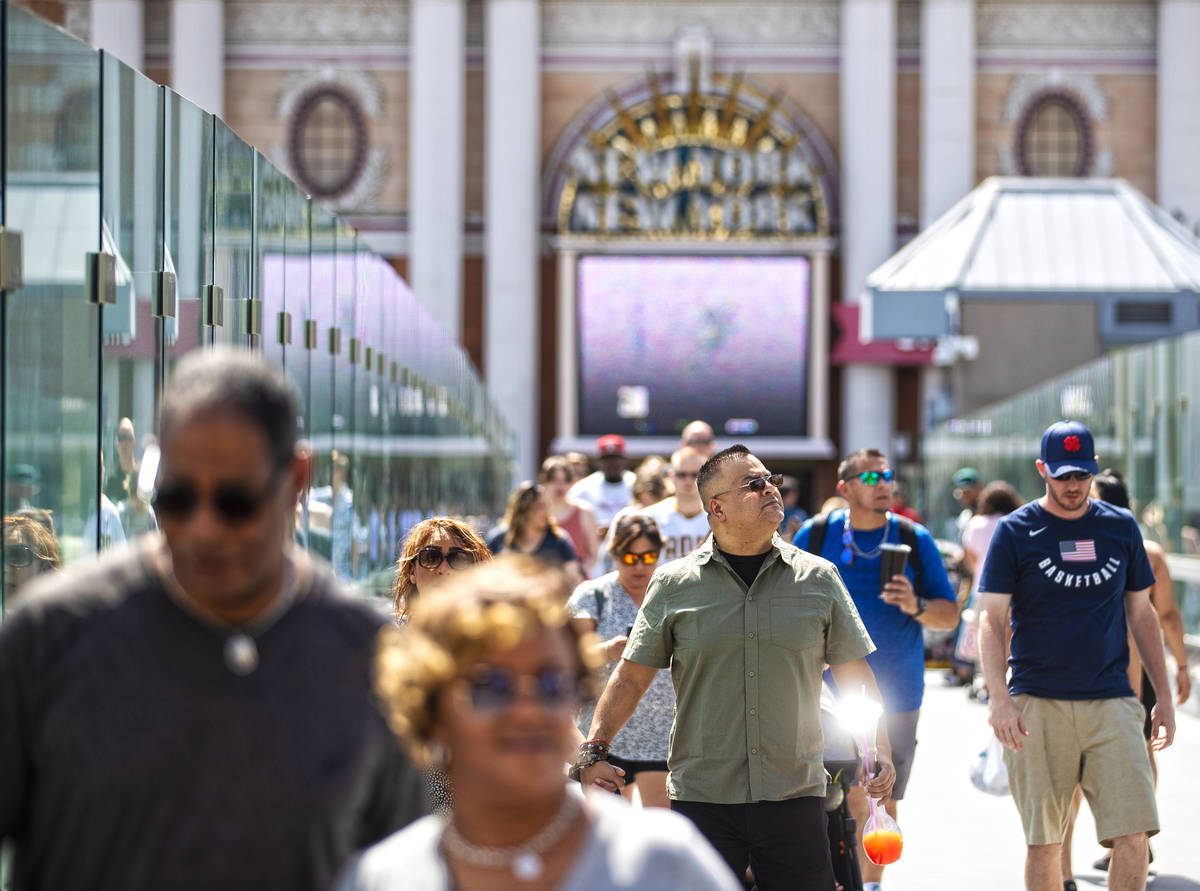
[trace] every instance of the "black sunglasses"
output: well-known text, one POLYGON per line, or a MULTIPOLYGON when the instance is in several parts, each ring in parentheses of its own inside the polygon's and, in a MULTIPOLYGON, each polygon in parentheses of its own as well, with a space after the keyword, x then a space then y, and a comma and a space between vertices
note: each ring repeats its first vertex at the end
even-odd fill
POLYGON ((436 546, 430 545, 421 548, 416 555, 416 560, 419 566, 428 571, 437 571, 444 561, 451 570, 459 570, 474 564, 475 558, 471 552, 460 547, 451 547, 448 551, 444 552, 436 546))
POLYGON ((783 475, 778 473, 774 473, 763 476, 753 478, 740 486, 718 493, 712 497, 720 497, 728 492, 743 488, 749 489, 753 493, 760 494, 765 491, 768 484, 778 489, 783 484, 783 475))
POLYGON ((21 544, 10 544, 4 546, 4 564, 16 567, 26 567, 32 564, 34 557, 32 549, 25 545, 21 544))
POLYGON ((1069 471, 1052 478, 1058 481, 1086 481, 1092 479, 1094 474, 1082 471, 1069 471))
POLYGON ((516 675, 503 668, 493 666, 480 669, 466 681, 472 708, 483 713, 495 713, 512 706, 525 689, 529 689, 536 703, 546 709, 558 710, 575 705, 578 691, 578 681, 572 672, 561 669, 545 669, 533 675, 516 675))
MULTIPOLYGON (((208 500, 216 515, 227 525, 238 525, 254 519, 276 492, 276 483, 282 473, 279 469, 261 491, 256 492, 240 484, 226 484, 215 487, 208 500)), ((193 485, 184 482, 174 483, 169 481, 158 489, 153 498, 152 505, 157 515, 175 520, 186 520, 204 500, 193 485)))

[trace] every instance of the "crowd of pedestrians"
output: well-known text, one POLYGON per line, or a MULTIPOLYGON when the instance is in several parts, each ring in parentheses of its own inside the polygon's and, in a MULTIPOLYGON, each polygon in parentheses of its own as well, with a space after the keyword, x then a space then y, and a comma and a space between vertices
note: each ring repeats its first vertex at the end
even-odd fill
MULTIPOLYGON (((861 833, 875 806, 897 818, 914 762, 925 679, 927 633, 955 632, 959 674, 987 704, 1027 843, 1026 888, 1072 891, 1071 829, 1081 796, 1089 800, 1112 889, 1143 889, 1155 831, 1154 754, 1172 742, 1175 706, 1190 696, 1186 646, 1161 547, 1143 541, 1119 474, 1100 472, 1090 431, 1075 421, 1050 426, 1036 462, 1045 493, 1025 505, 1014 488, 965 466, 951 480, 962 511, 951 529, 964 566, 961 599, 933 536, 902 498, 887 454, 867 447, 845 456, 820 511, 807 519, 796 480, 774 473, 744 444, 719 449, 712 427, 700 419, 684 426, 674 453, 633 463, 623 436, 597 439, 594 472, 580 453, 551 456, 510 495, 503 521, 487 530, 446 515, 415 521, 397 548, 389 614, 343 594, 337 575, 295 545, 297 506, 309 502, 312 454, 298 438, 295 396, 282 372, 247 354, 215 349, 181 360, 161 400, 157 471, 145 492, 131 424, 119 427, 118 465, 106 483, 135 529, 130 547, 62 571, 52 523, 27 504, 5 519, 5 588, 22 594, 0 628, 0 834, 11 850, 11 888, 477 889, 747 888, 881 891, 885 868, 865 859, 847 888, 831 857, 821 703, 832 692, 863 695, 883 713, 845 806, 861 833), (1179 668, 1170 686, 1162 637, 1179 668)), ((353 509, 337 460, 328 505, 333 560, 353 564, 356 537, 332 535, 339 509, 353 509)))

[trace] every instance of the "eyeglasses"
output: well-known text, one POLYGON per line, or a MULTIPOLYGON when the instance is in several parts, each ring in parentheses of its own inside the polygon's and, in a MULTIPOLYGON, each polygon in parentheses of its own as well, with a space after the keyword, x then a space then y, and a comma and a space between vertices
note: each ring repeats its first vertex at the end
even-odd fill
POLYGON ((1057 481, 1087 481, 1093 478, 1094 474, 1082 471, 1070 471, 1051 478, 1057 481))
POLYGON ((520 695, 528 693, 540 707, 550 710, 559 710, 575 707, 578 693, 578 680, 572 672, 562 669, 545 669, 533 675, 516 675, 503 668, 492 666, 482 668, 466 680, 466 687, 473 710, 483 713, 494 714, 515 704, 520 695))
POLYGON ((471 552, 460 547, 452 547, 447 551, 443 552, 439 547, 431 545, 420 548, 415 558, 419 566, 428 571, 437 571, 445 562, 451 570, 459 570, 475 564, 475 557, 471 552))
MULTIPOLYGON (((207 500, 220 520, 227 525, 239 525, 254 519, 276 492, 276 483, 284 470, 276 471, 263 489, 257 492, 239 484, 228 484, 216 486, 207 500)), ((151 503, 157 515, 180 521, 188 519, 204 500, 193 485, 186 483, 167 483, 158 489, 151 503)))
POLYGON ((891 469, 884 471, 865 471, 857 475, 858 479, 868 486, 874 487, 881 482, 889 483, 893 481, 894 477, 894 473, 891 469))
POLYGON ((765 491, 768 484, 778 489, 781 485, 783 481, 783 475, 778 473, 775 473, 753 478, 741 485, 717 494, 711 497, 717 498, 737 489, 745 488, 749 489, 752 493, 760 494, 765 491))
POLYGON ((705 446, 713 444, 715 441, 715 437, 692 437, 687 439, 684 444, 688 446, 705 446))
POLYGON ((4 564, 16 567, 26 567, 32 564, 34 557, 32 549, 25 545, 21 544, 10 544, 4 546, 4 564))
POLYGON ((633 566, 640 563, 649 566, 656 564, 659 557, 659 551, 649 551, 639 554, 629 552, 622 554, 619 559, 627 566, 633 566))

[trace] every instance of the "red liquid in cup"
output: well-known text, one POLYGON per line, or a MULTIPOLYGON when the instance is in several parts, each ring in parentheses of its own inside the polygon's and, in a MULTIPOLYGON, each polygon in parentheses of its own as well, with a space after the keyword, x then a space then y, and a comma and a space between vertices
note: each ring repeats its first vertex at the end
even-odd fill
POLYGON ((863 838, 863 846, 868 858, 877 865, 886 865, 896 862, 901 856, 903 845, 903 837, 899 832, 887 830, 875 830, 864 833, 863 838))

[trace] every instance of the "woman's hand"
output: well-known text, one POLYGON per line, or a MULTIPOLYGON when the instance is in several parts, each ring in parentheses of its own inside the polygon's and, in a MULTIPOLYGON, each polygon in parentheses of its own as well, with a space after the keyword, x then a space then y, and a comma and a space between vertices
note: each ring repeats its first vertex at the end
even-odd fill
POLYGON ((600 653, 606 662, 616 661, 621 658, 628 640, 627 635, 618 635, 604 642, 600 646, 600 653))

